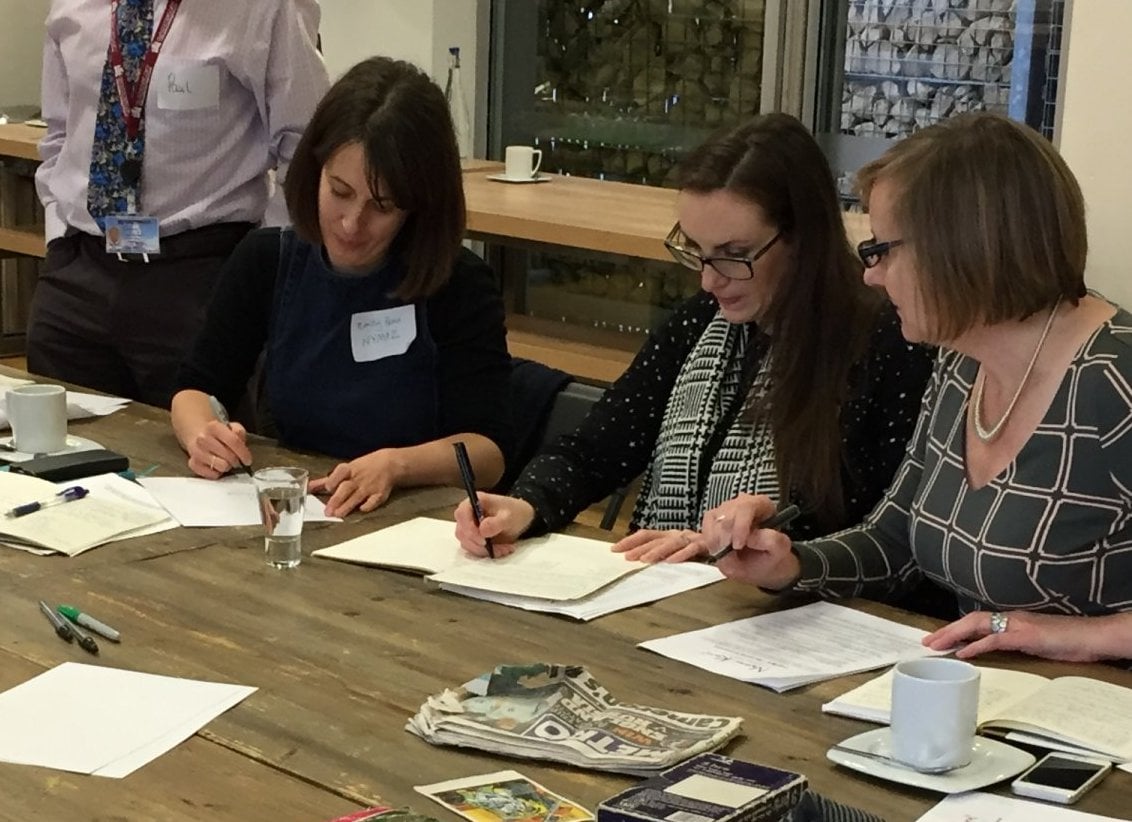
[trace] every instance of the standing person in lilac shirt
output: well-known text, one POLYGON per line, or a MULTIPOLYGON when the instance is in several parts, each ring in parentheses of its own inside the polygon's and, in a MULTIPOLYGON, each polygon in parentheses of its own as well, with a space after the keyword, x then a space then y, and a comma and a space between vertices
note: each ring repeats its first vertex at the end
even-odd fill
POLYGON ((33 372, 168 407, 178 367, 199 329, 220 266, 245 233, 259 223, 279 224, 287 220, 281 192, 271 193, 271 170, 282 181, 302 131, 330 82, 316 44, 319 9, 315 0, 267 0, 254 4, 215 0, 53 0, 46 23, 43 76, 43 112, 49 128, 41 144, 37 186, 46 216, 47 257, 33 298, 28 333, 28 368, 33 372), (157 232, 158 251, 144 236, 157 232), (115 66, 123 68, 121 81, 112 73, 115 66))

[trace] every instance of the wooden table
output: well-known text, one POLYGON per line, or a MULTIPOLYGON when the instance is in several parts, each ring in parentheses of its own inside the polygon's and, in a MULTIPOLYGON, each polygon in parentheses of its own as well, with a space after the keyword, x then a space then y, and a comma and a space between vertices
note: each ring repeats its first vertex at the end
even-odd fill
MULTIPOLYGON (((936 802, 937 795, 859 777, 826 761, 827 746, 872 726, 820 713, 820 705, 871 675, 845 678, 782 695, 705 672, 637 649, 637 642, 779 608, 784 604, 745 587, 724 583, 584 624, 441 593, 420 577, 308 558, 292 573, 267 568, 255 528, 238 529, 184 529, 104 546, 73 559, 40 558, 0 549, 0 688, 7 688, 66 660, 257 686, 260 690, 177 748, 121 781, 0 764, 0 820, 84 818, 175 819, 327 819, 369 803, 406 804, 445 821, 457 818, 412 792, 413 785, 513 767, 590 808, 632 782, 626 777, 429 745, 404 731, 404 723, 429 694, 457 685, 501 663, 539 661, 583 663, 620 699, 676 709, 743 716, 743 736, 725 750, 732 755, 804 772, 816 790, 894 820, 912 820, 936 802), (35 606, 39 599, 76 602, 124 633, 121 645, 105 644, 97 660, 56 638, 35 606)), ((135 406, 109 417, 72 425, 74 431, 135 455, 135 468, 157 461, 162 473, 182 473, 184 462, 161 411, 135 406)), ((303 539, 307 552, 420 513, 446 517, 461 494, 457 489, 424 489, 397 494, 391 504, 371 514, 308 529, 303 539)), ((1116 773, 1080 803, 1083 810, 1120 816, 1132 808, 1132 774, 1116 773)), ((1103 666, 1070 666, 1002 655, 985 661, 1055 676, 1072 671, 1132 686, 1132 674, 1103 666)), ((257 461, 280 460, 324 470, 330 461, 254 444, 257 461)), ((866 609, 930 628, 933 621, 868 604, 866 609)))

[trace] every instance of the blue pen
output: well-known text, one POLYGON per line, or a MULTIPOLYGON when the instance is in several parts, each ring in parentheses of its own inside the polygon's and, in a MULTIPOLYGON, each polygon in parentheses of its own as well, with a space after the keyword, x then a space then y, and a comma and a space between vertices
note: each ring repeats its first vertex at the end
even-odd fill
POLYGON ((35 501, 19 505, 7 511, 5 515, 9 518, 14 518, 31 514, 45 508, 81 499, 88 495, 88 490, 78 486, 73 486, 57 493, 54 497, 45 500, 35 501))

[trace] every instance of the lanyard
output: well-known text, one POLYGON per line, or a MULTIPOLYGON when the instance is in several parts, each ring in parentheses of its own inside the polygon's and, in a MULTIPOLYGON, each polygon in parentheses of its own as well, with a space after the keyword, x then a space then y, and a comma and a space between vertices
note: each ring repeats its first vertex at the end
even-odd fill
POLYGON ((140 128, 144 110, 146 97, 156 61, 182 0, 168 0, 167 4, 144 59, 136 82, 132 87, 126 82, 122 49, 118 31, 117 12, 122 0, 111 0, 111 36, 109 48, 109 57, 122 109, 128 138, 132 140, 136 138, 140 128))

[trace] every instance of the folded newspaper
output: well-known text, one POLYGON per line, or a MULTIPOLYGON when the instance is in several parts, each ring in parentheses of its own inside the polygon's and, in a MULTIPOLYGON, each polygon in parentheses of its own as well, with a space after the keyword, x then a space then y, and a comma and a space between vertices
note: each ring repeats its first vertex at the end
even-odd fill
POLYGON ((618 702, 584 667, 543 664, 499 667, 454 690, 431 696, 405 727, 432 744, 468 747, 519 757, 560 761, 583 767, 649 776, 695 755, 716 749, 740 731, 741 718, 688 713, 618 702))

